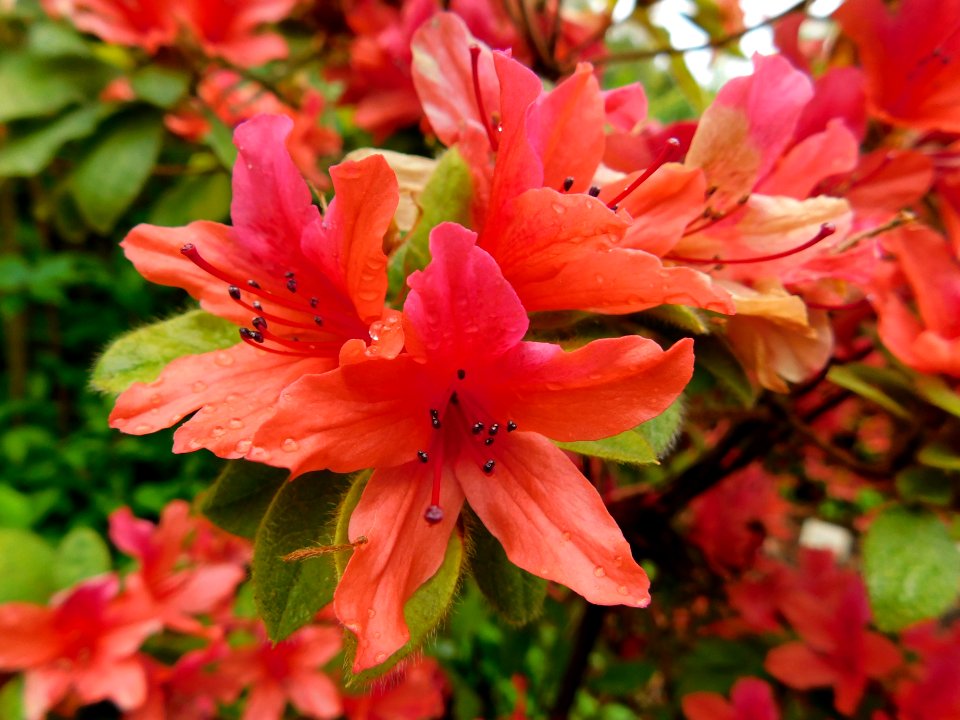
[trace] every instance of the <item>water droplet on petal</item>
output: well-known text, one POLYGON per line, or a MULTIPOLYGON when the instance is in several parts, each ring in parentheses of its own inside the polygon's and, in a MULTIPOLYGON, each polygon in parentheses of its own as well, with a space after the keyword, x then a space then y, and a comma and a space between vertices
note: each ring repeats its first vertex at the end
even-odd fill
POLYGON ((230 393, 232 394, 228 394, 225 398, 225 402, 230 403, 234 403, 240 399, 239 395, 238 395, 234 393, 230 393))
POLYGON ((235 447, 235 451, 239 453, 246 454, 250 449, 252 445, 252 441, 248 439, 244 439, 237 442, 235 447))
POLYGON ((204 391, 207 387, 206 383, 202 381, 195 381, 192 386, 192 390, 197 393, 204 391))
POLYGON ((598 285, 602 285, 604 282, 604 276, 600 274, 596 274, 595 276, 595 280, 598 285))
POLYGON ((379 653, 375 656, 375 662, 378 664, 385 662, 387 658, 387 654, 383 652, 379 653))
POLYGON ((154 430, 153 426, 148 424, 142 423, 137 425, 134 429, 134 434, 144 434, 152 432, 154 430))
POLYGON ((169 417, 168 421, 170 425, 177 423, 183 416, 180 414, 174 414, 169 417))
POLYGON ((597 566, 594 570, 594 575, 599 578, 603 578, 606 574, 604 568, 597 566))
POLYGON ((614 559, 614 562, 617 567, 622 567, 623 563, 623 557, 620 555, 616 555, 614 559))
POLYGON ((243 421, 238 418, 233 418, 228 421, 228 426, 232 429, 241 429, 244 425, 243 421))
POLYGON ((563 541, 569 541, 571 537, 571 533, 567 531, 564 531, 561 536, 563 541))
POLYGON ((250 459, 252 460, 264 462, 269 459, 271 453, 263 447, 256 446, 251 448, 249 455, 250 459))
POLYGON ((158 393, 153 393, 149 399, 149 403, 154 404, 158 404, 162 402, 162 396, 158 393))
POLYGON ((188 443, 188 447, 192 450, 197 450, 201 448, 202 444, 200 440, 196 438, 192 438, 188 443))
POLYGON ((233 356, 228 353, 220 351, 214 356, 214 360, 216 364, 222 367, 227 367, 231 366, 234 362, 233 356))
POLYGON ((373 634, 373 638, 376 640, 378 640, 381 638, 382 634, 381 632, 374 632, 373 634))
POLYGON ((367 612, 369 618, 374 618, 377 614, 375 609, 373 608, 369 608, 367 612))
POLYGON ((566 209, 564 205, 560 203, 553 203, 552 207, 554 211, 557 215, 563 215, 566 209))
POLYGON ((628 594, 628 589, 625 585, 621 585, 617 588, 617 592, 621 595, 625 595, 624 596, 628 594))
POLYGON ((215 438, 222 437, 226 432, 225 428, 221 426, 216 426, 210 432, 211 436, 215 438))
MULTIPOLYGON (((290 452, 296 452, 299 448, 299 443, 295 439, 291 438, 287 438, 282 441, 281 447, 283 451, 290 452)), ((370 612, 374 612, 372 609, 370 612)))

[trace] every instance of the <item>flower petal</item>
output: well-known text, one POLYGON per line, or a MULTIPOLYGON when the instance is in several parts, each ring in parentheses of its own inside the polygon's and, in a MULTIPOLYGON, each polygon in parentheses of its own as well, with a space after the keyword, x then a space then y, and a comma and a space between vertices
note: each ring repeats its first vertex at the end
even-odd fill
POLYGON ((681 700, 681 706, 684 714, 688 720, 740 720, 729 702, 718 693, 701 691, 684 695, 681 700))
POLYGON ((838 672, 825 662, 823 658, 801 642, 790 642, 772 649, 767 655, 764 666, 767 672, 788 686, 802 690, 833 685, 839 681, 838 672))
POLYGON ((512 365, 509 371, 514 380, 511 389, 515 396, 509 411, 520 429, 540 433, 558 441, 591 440, 612 436, 631 428, 663 411, 676 399, 691 377, 693 368, 693 339, 683 339, 664 352, 654 341, 636 336, 598 340, 570 353, 561 352, 557 346, 537 343, 524 343, 521 350, 510 358, 512 365))
POLYGON ((0 669, 7 671, 20 671, 40 664, 57 657, 62 651, 62 643, 58 630, 53 623, 53 611, 42 606, 18 602, 0 604, 0 634, 3 638, 3 642, 0 646, 0 669))
MULTIPOLYGON (((486 475, 470 455, 462 455, 454 470, 470 505, 493 535, 501 542, 511 562, 536 575, 566 585, 594 604, 623 604, 644 607, 650 602, 648 577, 632 558, 629 545, 607 510, 600 496, 562 451, 537 434, 518 431, 499 446, 496 453, 497 463, 492 475, 486 475)), ((567 409, 566 413, 573 415, 579 410, 567 409)))
POLYGON ((457 482, 448 475, 441 484, 441 506, 445 514, 439 523, 433 525, 425 521, 424 512, 431 502, 432 466, 415 461, 396 468, 376 470, 371 477, 350 520, 349 535, 351 542, 364 535, 368 542, 355 548, 334 596, 334 606, 339 620, 359 638, 353 671, 358 672, 383 662, 410 639, 403 613, 404 604, 420 586, 437 572, 442 563, 450 534, 456 525, 464 496, 457 482))
POLYGON ((336 718, 342 714, 342 705, 339 692, 336 686, 330 678, 320 672, 295 672, 289 679, 286 688, 290 701, 299 712, 311 718, 336 718))

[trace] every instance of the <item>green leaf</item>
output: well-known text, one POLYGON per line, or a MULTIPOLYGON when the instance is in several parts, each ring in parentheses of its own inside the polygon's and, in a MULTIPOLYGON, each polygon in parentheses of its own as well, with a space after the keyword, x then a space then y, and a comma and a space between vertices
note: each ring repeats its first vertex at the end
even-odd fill
POLYGON ((677 328, 696 335, 710 334, 710 328, 705 319, 704 313, 697 309, 679 305, 662 305, 643 311, 637 318, 642 324, 652 320, 651 325, 663 325, 677 328))
POLYGON ((24 686, 25 680, 23 675, 16 675, 0 686, 0 720, 23 720, 27 717, 24 705, 24 686))
POLYGON ((272 641, 278 642, 312 620, 317 611, 332 601, 337 582, 337 574, 333 559, 334 552, 290 562, 283 559, 288 553, 308 548, 334 545, 336 522, 335 510, 349 487, 350 477, 331 473, 309 473, 284 484, 271 503, 256 534, 252 567, 256 604, 272 641))
POLYGON ((418 201, 422 213, 416 225, 407 236, 404 243, 391 258, 388 271, 391 294, 398 295, 402 290, 406 279, 413 270, 423 269, 430 260, 429 247, 429 233, 437 225, 448 220, 467 226, 470 220, 470 208, 473 190, 469 167, 456 148, 450 148, 440 158, 418 201))
POLYGON ((104 234, 108 233, 120 217, 139 194, 150 175, 161 148, 164 130, 161 117, 153 112, 134 112, 115 117, 108 128, 99 136, 96 144, 77 166, 71 178, 71 191, 81 215, 92 228, 104 234))
POLYGON ((756 399, 756 392, 742 366, 723 341, 714 337, 697 337, 695 343, 695 361, 697 366, 706 370, 715 380, 726 396, 742 407, 747 408, 752 407, 756 399))
POLYGON ((152 64, 146 66, 133 75, 131 79, 131 84, 137 97, 158 107, 168 109, 177 103, 189 90, 190 76, 181 70, 152 64))
POLYGON ((72 27, 62 23, 40 21, 29 24, 27 43, 32 55, 47 57, 91 57, 91 46, 84 40, 83 36, 72 27))
POLYGON ((895 507, 879 516, 869 528, 864 543, 864 573, 876 624, 882 631, 898 631, 918 621, 939 616, 953 605, 957 597, 960 580, 960 555, 945 526, 933 513, 895 507))
POLYGON ((680 434, 685 414, 685 405, 684 396, 680 395, 670 406, 659 415, 637 426, 635 431, 643 435, 658 458, 662 458, 668 454, 673 447, 680 434))
POLYGON ((200 504, 201 512, 214 523, 226 531, 246 538, 253 539, 273 499, 287 481, 289 474, 287 470, 241 460, 228 462, 209 490, 202 497, 200 504))
POLYGON ((238 155, 232 140, 232 130, 211 111, 206 111, 205 116, 210 125, 210 129, 204 139, 206 143, 211 149, 226 170, 231 171, 238 155))
POLYGON ((113 72, 101 63, 81 58, 50 58, 21 53, 13 53, 0 56, 0 122, 50 115, 72 104, 86 102, 97 95, 113 72))
POLYGON ((914 415, 902 403, 900 398, 893 395, 901 396, 909 391, 902 376, 892 370, 855 363, 851 363, 841 366, 834 366, 828 371, 827 379, 837 385, 875 403, 897 417, 910 421, 914 415))
POLYGON ((43 604, 56 589, 52 570, 55 556, 53 549, 40 537, 28 531, 15 529, 0 529, 0 604, 15 601, 33 602, 43 604))
POLYGON ((596 457, 620 463, 639 465, 650 464, 658 464, 659 460, 655 450, 642 432, 635 428, 609 438, 593 441, 555 442, 560 448, 587 456, 596 457))
POLYGON ((85 579, 108 572, 111 568, 111 558, 109 548, 101 536, 91 528, 79 527, 70 531, 61 541, 58 547, 53 567, 53 575, 56 589, 61 590, 72 586, 85 579))
POLYGON ((93 388, 103 393, 118 394, 135 382, 152 382, 169 362, 183 355, 203 353, 232 346, 238 342, 237 327, 228 321, 200 310, 194 310, 172 318, 137 329, 121 337, 108 347, 94 366, 90 383, 93 388))
MULTIPOLYGON (((347 684, 365 684, 383 675, 418 648, 435 630, 450 608, 458 585, 464 562, 464 548, 458 532, 454 531, 451 535, 441 567, 435 575, 418 588, 404 606, 404 616, 410 635, 410 641, 379 665, 357 674, 347 673, 347 684)), ((338 511, 335 540, 338 545, 349 544, 349 518, 359 501, 369 476, 363 473, 356 480, 345 497, 338 511)), ((346 667, 351 667, 356 650, 356 636, 345 630, 346 667)), ((336 553, 336 565, 338 577, 342 576, 352 551, 336 553)))
POLYGON ((37 127, 32 127, 27 131, 13 130, 8 140, 0 149, 0 176, 28 176, 37 174, 46 167, 65 143, 87 136, 92 133, 108 110, 104 105, 93 105, 80 107, 37 127))
POLYGON ((927 466, 950 471, 960 471, 960 426, 949 422, 942 428, 932 440, 922 448, 917 455, 917 460, 927 466))
POLYGON ((167 226, 182 226, 199 219, 219 221, 228 217, 231 199, 231 184, 229 176, 221 171, 211 174, 195 175, 178 178, 173 185, 162 194, 153 205, 147 219, 151 224, 167 226))
POLYGON ((913 377, 913 382, 917 391, 926 401, 956 417, 960 417, 960 396, 955 392, 940 378, 936 376, 916 373, 913 377))
POLYGON ((508 558, 501 544, 471 511, 466 525, 471 569, 478 586, 490 603, 504 619, 513 624, 522 625, 528 623, 541 615, 547 590, 546 581, 514 565, 508 558))
POLYGON ((903 499, 912 502, 919 502, 942 506, 949 505, 953 495, 956 477, 936 468, 910 467, 898 473, 895 479, 897 491, 903 499))

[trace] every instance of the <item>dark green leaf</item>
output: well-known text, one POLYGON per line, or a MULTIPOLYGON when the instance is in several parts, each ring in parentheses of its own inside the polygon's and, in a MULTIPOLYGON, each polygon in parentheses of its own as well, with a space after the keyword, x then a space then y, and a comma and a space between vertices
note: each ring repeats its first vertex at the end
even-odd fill
POLYGON ((117 116, 105 131, 98 135, 98 142, 79 163, 71 177, 71 190, 81 215, 92 228, 102 233, 108 233, 122 214, 137 197, 150 175, 160 151, 164 130, 161 117, 153 112, 135 112, 117 116))
POLYGON ((169 226, 181 226, 199 219, 219 221, 228 218, 231 199, 231 179, 223 172, 181 177, 155 201, 147 219, 151 224, 169 226))
POLYGON ((85 579, 108 572, 111 568, 111 556, 107 544, 97 532, 90 528, 78 527, 69 532, 61 541, 57 549, 53 570, 54 581, 57 590, 68 588, 85 579))
POLYGON ((207 120, 210 124, 210 129, 204 139, 213 152, 226 170, 232 170, 237 156, 237 150, 232 141, 232 130, 210 111, 206 115, 207 120))
POLYGON ((956 476, 935 468, 923 467, 909 467, 896 475, 896 488, 903 499, 912 502, 920 502, 943 506, 949 505, 953 495, 954 487, 958 482, 956 476))
POLYGON ((28 531, 15 529, 0 529, 0 604, 8 602, 20 601, 44 604, 56 588, 53 575, 54 551, 42 538, 28 531))
POLYGON ((334 544, 336 523, 335 510, 349 487, 350 477, 331 473, 309 473, 284 484, 271 503, 256 534, 252 567, 256 604, 271 639, 276 642, 282 640, 311 620, 319 609, 332 601, 337 582, 337 575, 332 552, 290 562, 283 559, 292 552, 314 547, 327 547, 334 544))
POLYGON ((254 538, 263 518, 275 496, 284 485, 289 475, 289 471, 257 463, 238 460, 228 462, 212 486, 203 496, 200 503, 200 509, 209 519, 224 530, 246 538, 254 538))
POLYGON ((657 457, 662 458, 666 456, 674 446, 681 431, 684 417, 684 410, 685 404, 683 394, 659 415, 639 425, 635 430, 645 438, 657 457))
POLYGON ((696 365, 706 370, 716 381, 719 386, 729 398, 744 408, 752 407, 756 399, 756 393, 754 388, 739 362, 723 342, 716 337, 698 337, 695 342, 695 359, 696 365))
POLYGON ((960 396, 955 392, 940 378, 936 376, 916 373, 913 378, 914 385, 918 392, 925 400, 956 417, 960 417, 960 396))
POLYGON ((471 512, 467 526, 467 541, 470 548, 470 564, 473 576, 485 597, 504 619, 518 625, 525 624, 539 617, 542 611, 547 589, 546 581, 514 565, 508 558, 501 544, 471 512))
POLYGON ((71 104, 90 101, 106 83, 112 73, 107 67, 97 62, 80 58, 49 58, 21 53, 0 55, 0 122, 49 115, 71 104))
POLYGON ((237 328, 228 321, 200 310, 195 310, 133 331, 123 336, 110 345, 95 364, 90 381, 91 386, 100 392, 118 394, 135 382, 152 382, 169 362, 183 355, 201 353, 228 347, 238 342, 237 328))
POLYGON ((936 617, 951 607, 956 600, 960 581, 960 555, 945 526, 933 513, 893 507, 876 519, 868 530, 864 543, 864 573, 876 624, 883 631, 898 631, 918 621, 936 617))
POLYGON ((190 79, 188 74, 180 70, 151 64, 146 66, 133 75, 130 82, 137 97, 161 108, 167 109, 176 104, 188 91, 190 79))
POLYGON ((27 43, 32 55, 47 57, 90 57, 92 53, 90 44, 84 40, 83 36, 72 27, 66 24, 46 21, 40 21, 29 24, 27 43))
POLYGON ((13 131, 6 142, 0 149, 0 176, 30 176, 38 173, 46 167, 64 143, 90 135, 108 110, 102 105, 80 107, 36 127, 32 127, 27 131, 19 130, 13 131))
POLYGON ((910 421, 913 416, 910 410, 902 404, 902 396, 910 393, 906 380, 898 373, 892 370, 855 363, 850 363, 845 365, 832 367, 826 376, 829 381, 875 403, 897 417, 910 421))

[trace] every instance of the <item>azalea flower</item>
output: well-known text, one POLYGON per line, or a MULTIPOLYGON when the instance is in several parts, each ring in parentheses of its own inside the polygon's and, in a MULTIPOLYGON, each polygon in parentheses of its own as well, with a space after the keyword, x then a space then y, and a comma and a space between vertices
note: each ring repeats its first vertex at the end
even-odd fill
POLYGON ((732 688, 729 702, 718 693, 708 692, 696 692, 684 696, 681 701, 683 712, 688 720, 780 720, 780 715, 769 684, 757 678, 748 677, 739 679, 732 688))
POLYGON ((424 657, 411 664, 406 665, 398 677, 392 678, 390 684, 377 684, 362 696, 344 696, 344 711, 348 720, 399 720, 440 718, 445 716, 444 691, 447 685, 443 672, 435 659, 424 657))
POLYGON ((127 592, 142 596, 145 604, 155 606, 155 613, 167 627, 183 632, 202 634, 220 631, 217 627, 206 628, 193 616, 221 610, 232 598, 238 585, 247 576, 243 563, 209 561, 195 567, 181 568, 187 550, 198 530, 209 523, 199 518, 191 518, 188 503, 175 500, 163 510, 159 527, 148 521, 135 519, 128 508, 121 508, 110 515, 110 538, 118 548, 139 561, 140 567, 124 579, 127 592))
POLYGON ((84 705, 109 700, 125 711, 137 708, 144 702, 148 690, 143 660, 136 653, 146 638, 160 629, 160 622, 152 616, 152 609, 133 596, 119 593, 119 580, 114 574, 86 581, 54 598, 51 608, 27 603, 11 603, 0 605, 0 671, 24 671, 25 679, 24 702, 27 720, 40 720, 57 704, 71 696, 84 705))
POLYGON ((124 720, 211 720, 218 717, 218 705, 234 702, 242 689, 235 678, 226 677, 221 673, 215 673, 216 663, 228 655, 230 651, 225 641, 220 640, 205 648, 186 653, 171 668, 148 658, 145 664, 148 681, 148 692, 144 705, 124 714, 124 720))
POLYGON ((323 218, 311 201, 310 192, 283 145, 293 122, 284 116, 259 116, 236 128, 235 139, 239 153, 233 176, 232 227, 201 221, 177 229, 143 225, 134 228, 122 243, 126 255, 149 281, 185 288, 204 309, 241 325, 239 343, 227 349, 177 358, 151 383, 137 383, 120 395, 109 419, 112 427, 137 435, 154 432, 198 411, 174 436, 175 453, 205 448, 222 457, 274 462, 279 454, 296 456, 299 446, 296 433, 279 431, 276 444, 253 443, 255 431, 270 420, 281 391, 302 376, 327 372, 336 367, 339 357, 361 359, 368 355, 394 356, 403 345, 398 313, 384 308, 387 280, 382 242, 398 202, 396 178, 379 155, 330 168, 336 195, 323 218))
POLYGON ((319 467, 341 472, 376 467, 349 522, 349 539, 366 538, 354 551, 335 594, 336 615, 358 638, 355 671, 380 664, 409 639, 402 608, 414 591, 437 571, 465 500, 503 546, 510 561, 536 575, 565 584, 593 603, 644 606, 649 602, 648 581, 595 489, 550 440, 598 439, 620 433, 665 410, 688 382, 692 368, 691 342, 686 338, 664 353, 653 341, 635 336, 598 340, 568 354, 555 345, 521 341, 528 327, 527 313, 490 254, 475 246, 476 234, 448 222, 433 229, 430 240, 432 263, 407 279, 411 290, 403 309, 407 353, 392 360, 343 365, 333 373, 305 377, 284 391, 275 423, 262 427, 254 442, 273 445, 279 432, 293 432, 300 438, 301 454, 284 459, 296 475, 319 467))

